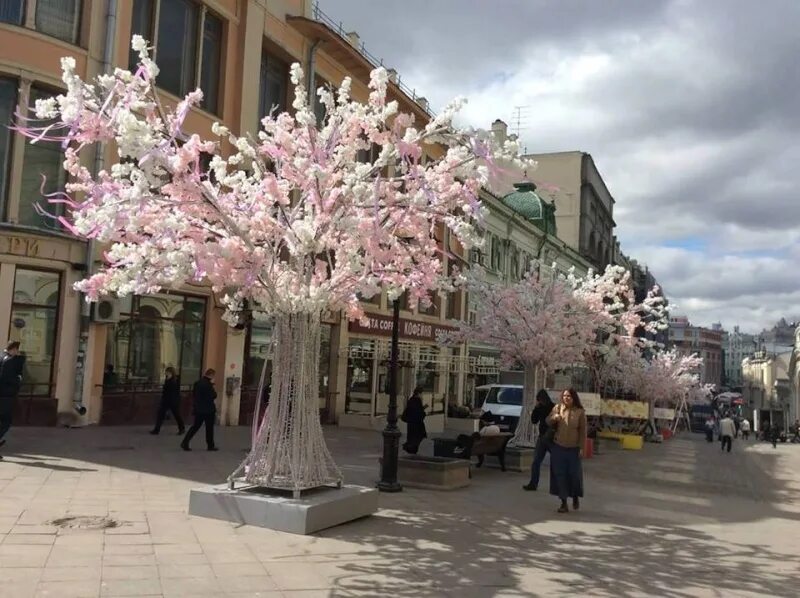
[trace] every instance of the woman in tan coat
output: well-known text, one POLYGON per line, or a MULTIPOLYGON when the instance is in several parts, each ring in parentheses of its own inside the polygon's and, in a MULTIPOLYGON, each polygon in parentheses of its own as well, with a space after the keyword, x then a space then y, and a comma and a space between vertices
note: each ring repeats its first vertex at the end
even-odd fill
POLYGON ((568 513, 567 500, 570 496, 573 501, 573 509, 578 510, 580 503, 579 498, 583 496, 583 482, 581 460, 586 440, 586 415, 576 391, 570 387, 562 393, 561 403, 556 406, 547 418, 547 422, 555 428, 554 441, 551 448, 550 479, 550 493, 559 496, 561 503, 558 513, 568 513))

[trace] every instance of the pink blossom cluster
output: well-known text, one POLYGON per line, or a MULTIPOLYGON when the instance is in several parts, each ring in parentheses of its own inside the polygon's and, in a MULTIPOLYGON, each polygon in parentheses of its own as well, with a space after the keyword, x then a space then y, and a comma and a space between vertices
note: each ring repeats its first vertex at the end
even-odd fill
POLYGON ((212 129, 217 138, 205 139, 184 129, 188 113, 202 101, 202 91, 192 91, 172 109, 164 107, 155 88, 156 66, 143 39, 135 35, 132 46, 139 52, 140 64, 135 73, 120 69, 89 84, 76 76, 74 59, 62 60, 66 93, 35 106, 38 119, 54 119, 54 124, 21 123, 20 129, 32 138, 61 140, 66 150, 65 167, 71 176, 67 194, 50 200, 68 203, 70 215, 61 222, 74 233, 105 245, 104 267, 76 286, 92 300, 106 294, 145 294, 191 282, 208 283, 223 297, 230 318, 235 316, 246 300, 258 312, 291 314, 343 309, 353 318, 361 315, 359 299, 386 290, 392 298, 407 289, 411 302, 427 301, 429 291, 443 285, 442 248, 434 238, 434 227, 444 225, 466 248, 478 241, 474 225, 484 215, 478 192, 500 168, 520 167, 514 142, 498 146, 487 132, 459 130, 452 121, 464 101, 455 101, 422 128, 415 127, 413 116, 399 112, 397 101, 387 101, 388 72, 381 68, 371 72, 369 101, 361 104, 350 97, 351 80, 345 78, 336 93, 322 88, 317 93, 327 113, 320 123, 308 101, 300 65, 293 65, 290 76, 295 87, 293 111, 267 115, 256 137, 238 136, 219 124, 212 129), (113 143, 120 160, 109 168, 93 174, 82 159, 94 146, 113 143))
POLYGON ((473 274, 467 284, 471 304, 475 303, 475 320, 471 323, 463 323, 458 331, 445 339, 451 342, 474 342, 487 344, 499 350, 501 359, 506 367, 521 365, 527 368, 541 367, 551 371, 554 367, 581 362, 586 347, 594 342, 598 327, 604 323, 604 315, 575 292, 574 281, 554 273, 546 272, 534 263, 529 272, 518 282, 507 286, 486 281, 478 274, 473 274))

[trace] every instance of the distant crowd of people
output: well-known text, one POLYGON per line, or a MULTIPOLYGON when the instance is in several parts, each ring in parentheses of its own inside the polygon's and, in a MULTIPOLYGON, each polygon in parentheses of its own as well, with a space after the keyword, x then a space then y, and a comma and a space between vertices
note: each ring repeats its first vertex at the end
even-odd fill
MULTIPOLYGON (((743 440, 747 441, 751 433, 751 424, 749 420, 734 413, 730 410, 725 410, 719 418, 712 416, 705 421, 705 430, 706 438, 709 443, 713 442, 715 435, 720 442, 722 451, 731 452, 733 441, 741 435, 743 440)), ((781 426, 777 424, 763 423, 760 431, 757 435, 758 439, 772 443, 773 448, 777 448, 778 442, 800 443, 800 419, 797 419, 788 429, 791 436, 788 436, 781 426)))

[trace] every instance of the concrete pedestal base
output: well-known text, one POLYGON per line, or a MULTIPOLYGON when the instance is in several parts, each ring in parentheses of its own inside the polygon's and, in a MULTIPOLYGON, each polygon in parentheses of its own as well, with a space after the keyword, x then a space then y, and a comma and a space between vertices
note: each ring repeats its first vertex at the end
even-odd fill
POLYGON ((451 490, 465 487, 470 484, 470 461, 438 457, 416 456, 401 456, 398 461, 398 474, 399 482, 404 486, 438 490, 451 490))
POLYGON ((285 532, 304 535, 371 515, 378 510, 378 493, 376 489, 350 485, 345 485, 341 489, 323 488, 304 492, 301 498, 295 499, 288 494, 259 488, 230 490, 224 485, 191 490, 189 514, 193 515, 258 526, 285 532))
POLYGON ((529 472, 532 465, 535 452, 533 448, 526 448, 508 447, 505 452, 505 461, 506 469, 510 471, 521 472, 529 472))

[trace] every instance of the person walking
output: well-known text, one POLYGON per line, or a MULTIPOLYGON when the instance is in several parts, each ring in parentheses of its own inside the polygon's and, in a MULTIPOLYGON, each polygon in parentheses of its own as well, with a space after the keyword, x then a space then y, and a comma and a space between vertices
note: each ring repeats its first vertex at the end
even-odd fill
POLYGON ((180 413, 180 404, 181 400, 180 391, 180 382, 173 367, 167 367, 165 370, 165 378, 162 389, 162 393, 154 429, 149 434, 158 435, 164 420, 167 412, 171 412, 178 427, 178 435, 183 435, 185 431, 185 426, 180 413))
POLYGON ((406 452, 413 455, 417 454, 420 443, 428 436, 424 422, 426 416, 425 409, 421 396, 422 389, 417 387, 407 401, 405 408, 401 416, 401 420, 407 424, 407 438, 402 448, 406 452))
POLYGON ((792 427, 791 431, 793 434, 791 441, 792 443, 796 443, 800 442, 800 419, 796 419, 792 427))
POLYGON ((750 423, 748 419, 743 418, 740 425, 740 429, 742 434, 742 439, 747 442, 750 432, 750 423))
POLYGON ((713 418, 709 417, 705 423, 705 431, 706 439, 708 443, 712 443, 713 441, 714 430, 715 426, 713 418))
POLYGON ((727 445, 727 452, 730 453, 732 448, 732 442, 736 431, 734 422, 729 413, 726 413, 720 422, 721 449, 725 450, 727 445))
POLYGON ((553 410, 554 405, 548 393, 545 389, 540 389, 536 396, 536 403, 531 416, 531 421, 534 425, 538 424, 539 428, 536 442, 533 462, 531 468, 531 475, 529 483, 522 487, 527 491, 537 491, 540 477, 541 466, 545 457, 550 450, 553 439, 553 431, 547 423, 547 418, 553 410))
POLYGON ((217 393, 214 387, 214 378, 216 373, 214 369, 208 369, 202 378, 193 385, 193 404, 194 422, 188 431, 181 444, 181 448, 186 451, 191 451, 189 444, 194 435, 199 431, 200 427, 205 426, 206 443, 208 451, 218 451, 214 439, 214 427, 216 415, 216 408, 215 401, 217 393))
POLYGON ((777 448, 777 443, 779 439, 780 435, 780 428, 776 425, 770 425, 769 432, 770 436, 769 437, 771 441, 773 448, 777 448))
POLYGON ((550 494, 559 496, 561 503, 558 513, 568 513, 567 500, 571 496, 573 509, 578 511, 580 504, 579 498, 583 496, 583 481, 581 461, 586 440, 586 415, 576 391, 571 388, 562 392, 561 403, 554 408, 546 419, 547 423, 555 428, 554 439, 550 449, 551 460, 550 469, 550 494))
POLYGON ((0 357, 0 448, 6 443, 5 436, 11 427, 13 411, 20 388, 25 360, 25 356, 20 355, 20 343, 16 341, 10 341, 0 357))

